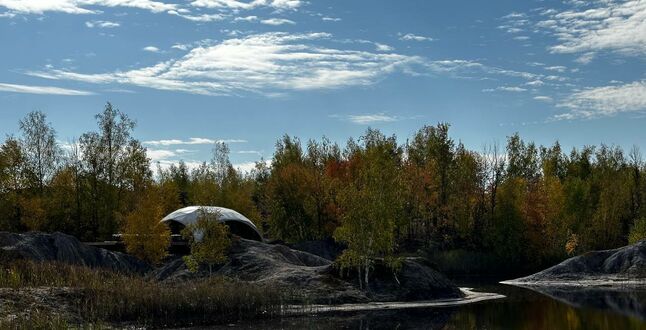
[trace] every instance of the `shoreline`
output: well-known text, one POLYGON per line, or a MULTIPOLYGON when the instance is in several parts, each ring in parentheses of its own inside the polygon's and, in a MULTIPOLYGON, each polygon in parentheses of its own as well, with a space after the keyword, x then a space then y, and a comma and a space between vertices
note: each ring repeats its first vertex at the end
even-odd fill
POLYGON ((316 304, 318 305, 301 306, 289 305, 283 311, 283 316, 294 316, 312 314, 322 314, 336 312, 354 312, 363 311, 392 310, 422 308, 439 307, 437 308, 460 306, 484 301, 507 298, 506 296, 495 293, 473 291, 473 288, 468 288, 464 287, 459 289, 465 296, 461 298, 452 298, 405 302, 376 302, 330 305, 316 304))
POLYGON ((503 284, 521 287, 600 287, 616 288, 627 287, 646 287, 646 280, 642 279, 631 279, 609 278, 605 278, 603 279, 591 279, 569 280, 554 280, 532 281, 528 282, 524 281, 519 281, 511 280, 498 282, 503 284))

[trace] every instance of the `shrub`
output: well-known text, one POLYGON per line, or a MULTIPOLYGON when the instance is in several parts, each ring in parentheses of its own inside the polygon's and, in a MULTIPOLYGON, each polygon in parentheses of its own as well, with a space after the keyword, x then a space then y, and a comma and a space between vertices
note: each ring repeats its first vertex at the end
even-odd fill
POLYGON ((196 271, 200 264, 205 263, 209 265, 210 273, 212 264, 224 263, 227 259, 226 253, 231 244, 228 227, 219 221, 219 214, 208 213, 205 209, 200 209, 200 215, 195 223, 189 225, 183 230, 182 235, 188 240, 191 251, 190 256, 185 257, 185 261, 191 271, 196 271))
POLYGON ((646 217, 642 217, 642 218, 637 219, 631 229, 629 235, 629 244, 633 244, 636 243, 641 240, 646 239, 646 217))

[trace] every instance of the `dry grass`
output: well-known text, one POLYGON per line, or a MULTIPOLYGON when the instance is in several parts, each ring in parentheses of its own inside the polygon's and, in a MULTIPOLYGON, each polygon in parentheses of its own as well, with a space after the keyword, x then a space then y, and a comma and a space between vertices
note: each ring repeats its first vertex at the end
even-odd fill
MULTIPOLYGON (((289 296, 276 288, 245 283, 219 277, 175 284, 166 284, 136 276, 128 276, 106 271, 53 263, 41 263, 22 261, 0 266, 0 288, 10 288, 16 291, 23 289, 38 287, 67 287, 75 293, 55 298, 67 300, 62 302, 69 305, 76 315, 72 318, 90 324, 105 322, 114 324, 131 323, 142 325, 167 326, 179 326, 233 322, 246 319, 275 317, 280 315, 283 303, 289 296)), ((46 324, 51 321, 51 328, 65 328, 67 321, 53 314, 50 321, 46 315, 37 315, 37 321, 46 324)), ((20 328, 21 317, 9 321, 3 314, 0 318, 0 327, 20 328)))

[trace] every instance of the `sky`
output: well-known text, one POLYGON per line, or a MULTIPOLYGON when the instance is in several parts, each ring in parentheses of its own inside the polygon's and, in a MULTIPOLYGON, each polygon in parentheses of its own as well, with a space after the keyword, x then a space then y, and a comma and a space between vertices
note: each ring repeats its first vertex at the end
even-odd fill
POLYGON ((210 159, 214 141, 228 142, 233 163, 244 170, 260 159, 271 159, 276 140, 286 133, 304 140, 326 137, 343 145, 349 137, 359 137, 368 127, 377 128, 405 143, 421 126, 445 122, 451 123, 451 136, 477 151, 492 143, 504 143, 507 136, 517 132, 525 139, 549 146, 557 139, 566 149, 604 143, 629 149, 634 145, 646 150, 646 0, 547 1, 307 0, 0 0, 0 136, 19 135, 18 121, 32 110, 43 111, 56 130, 62 146, 97 127, 94 116, 109 102, 138 122, 133 136, 144 142, 150 158, 164 167, 181 159, 192 165, 210 159))

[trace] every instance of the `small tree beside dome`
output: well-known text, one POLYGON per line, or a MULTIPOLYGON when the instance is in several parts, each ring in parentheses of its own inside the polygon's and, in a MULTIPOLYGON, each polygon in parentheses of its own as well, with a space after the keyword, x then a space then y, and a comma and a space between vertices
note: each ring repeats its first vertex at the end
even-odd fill
POLYGON ((218 213, 208 212, 201 207, 197 221, 186 226, 182 231, 182 235, 188 242, 191 251, 190 255, 184 257, 184 261, 191 272, 196 272, 201 264, 207 264, 209 268, 209 273, 212 273, 212 265, 223 263, 227 260, 226 254, 231 244, 231 240, 229 236, 229 230, 228 226, 219 220, 220 215, 218 213))

